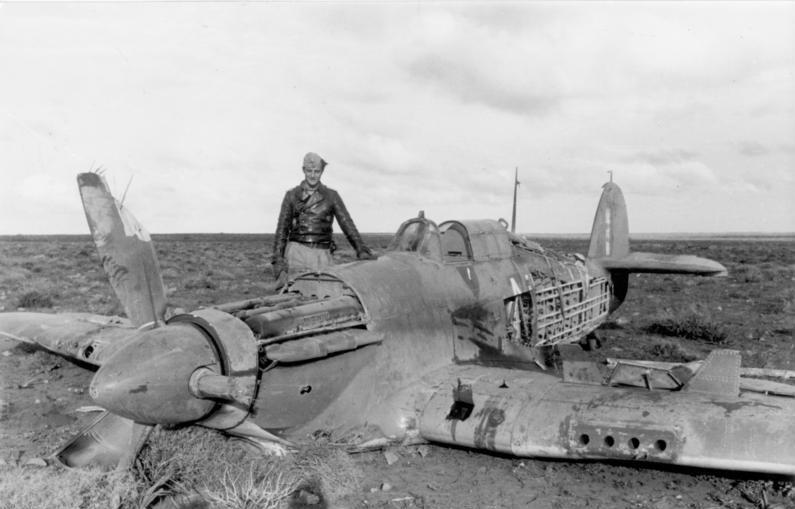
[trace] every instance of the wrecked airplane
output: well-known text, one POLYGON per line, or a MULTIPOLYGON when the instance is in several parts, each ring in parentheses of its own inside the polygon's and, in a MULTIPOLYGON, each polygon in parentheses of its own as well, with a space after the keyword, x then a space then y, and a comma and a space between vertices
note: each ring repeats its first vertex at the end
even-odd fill
POLYGON ((107 275, 129 319, 84 314, 0 313, 0 334, 32 343, 98 368, 90 386, 90 396, 108 412, 55 453, 64 465, 122 468, 130 464, 154 425, 201 425, 241 437, 272 453, 283 453, 297 440, 318 428, 341 433, 365 429, 374 440, 399 442, 438 442, 525 457, 619 460, 790 475, 795 475, 795 444, 781 437, 795 437, 795 386, 746 376, 737 351, 716 350, 703 362, 682 364, 596 359, 581 346, 626 297, 629 273, 642 272, 721 276, 727 272, 720 263, 697 257, 634 252, 630 251, 626 207, 618 185, 606 183, 595 214, 588 256, 555 253, 510 232, 504 222, 487 220, 434 222, 420 215, 403 223, 386 251, 377 260, 352 262, 295 278, 278 293, 178 314, 169 309, 151 239, 130 213, 113 197, 101 175, 83 172, 77 178, 90 229, 107 275))

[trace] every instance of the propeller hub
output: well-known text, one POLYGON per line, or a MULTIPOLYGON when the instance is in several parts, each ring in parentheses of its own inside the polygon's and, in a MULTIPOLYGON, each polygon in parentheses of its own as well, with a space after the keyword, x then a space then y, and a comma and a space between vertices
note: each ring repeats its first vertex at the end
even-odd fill
POLYGON ((107 360, 94 376, 89 389, 91 397, 100 405, 114 413, 141 423, 152 424, 176 424, 195 421, 207 416, 217 406, 215 401, 196 397, 190 387, 191 377, 196 370, 204 368, 219 372, 219 357, 211 341, 196 327, 188 323, 177 323, 141 332, 107 360))

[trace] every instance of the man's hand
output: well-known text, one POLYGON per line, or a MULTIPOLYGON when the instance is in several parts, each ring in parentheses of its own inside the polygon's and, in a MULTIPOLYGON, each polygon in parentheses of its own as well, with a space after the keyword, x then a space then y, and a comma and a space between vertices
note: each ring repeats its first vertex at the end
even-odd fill
POLYGON ((276 289, 280 288, 286 284, 288 276, 288 266, 287 262, 283 259, 279 259, 272 262, 272 272, 273 276, 276 281, 276 289))
POLYGON ((362 247, 357 253, 357 258, 360 260, 376 260, 377 256, 372 253, 369 248, 365 247, 362 247))
POLYGON ((286 284, 288 279, 288 275, 286 271, 281 271, 276 278, 276 289, 281 289, 286 284))

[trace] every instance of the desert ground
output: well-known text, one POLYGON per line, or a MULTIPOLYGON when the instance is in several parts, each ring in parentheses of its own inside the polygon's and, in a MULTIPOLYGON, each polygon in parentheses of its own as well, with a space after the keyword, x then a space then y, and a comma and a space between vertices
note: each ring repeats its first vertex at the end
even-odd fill
MULTIPOLYGON (((795 507, 795 490, 791 481, 783 478, 616 464, 519 459, 436 445, 399 447, 354 454, 318 435, 316 451, 302 451, 303 459, 285 460, 284 469, 298 472, 299 482, 281 504, 288 507, 403 508, 645 508, 654 509, 795 507), (302 467, 312 472, 312 479, 299 480, 302 467)), ((740 349, 744 366, 795 370, 795 236, 638 237, 632 241, 633 250, 693 254, 715 259, 730 269, 728 278, 632 275, 627 301, 597 333, 604 351, 611 357, 682 361, 704 358, 712 348, 740 349)), ((66 440, 93 420, 96 414, 80 411, 92 403, 86 391, 92 372, 68 360, 31 347, 0 339, 0 445, 0 507, 106 507, 111 504, 142 508, 157 497, 125 499, 124 493, 107 503, 97 497, 114 490, 113 479, 97 481, 71 499, 54 497, 49 491, 65 473, 43 461, 66 440)), ((117 315, 123 312, 112 293, 89 236, 0 237, 0 311, 83 312, 117 315)), ((268 264, 272 238, 267 235, 183 235, 153 236, 171 305, 188 309, 257 296, 273 281, 268 264)), ((533 238, 546 247, 563 251, 587 252, 587 238, 533 238)), ((196 436, 184 431, 162 432, 178 438, 177 449, 188 450, 196 446, 196 436)), ((386 248, 390 235, 367 235, 366 240, 379 253, 386 248)), ((352 252, 341 238, 338 261, 352 260, 352 252)), ((132 490, 148 487, 139 478, 132 490)), ((225 440, 203 435, 199 440, 225 440)), ((159 461, 150 449, 149 461, 159 461)), ((278 471, 280 463, 267 460, 278 471)))

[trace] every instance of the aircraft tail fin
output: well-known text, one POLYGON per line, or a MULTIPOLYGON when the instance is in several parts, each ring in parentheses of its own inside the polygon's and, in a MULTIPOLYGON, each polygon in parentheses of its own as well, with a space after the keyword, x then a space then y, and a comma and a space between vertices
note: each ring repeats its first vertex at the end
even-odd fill
POLYGON ((138 327, 151 323, 156 324, 163 321, 166 308, 166 299, 164 287, 154 247, 148 234, 129 211, 117 200, 113 197, 105 180, 99 173, 80 173, 77 178, 84 209, 92 236, 99 253, 105 271, 116 294, 133 326, 138 327))
POLYGON ((605 184, 594 219, 591 236, 588 257, 595 260, 603 267, 612 272, 635 273, 640 272, 682 274, 709 276, 726 276, 727 269, 719 263, 708 259, 690 255, 674 255, 654 253, 631 252, 629 245, 628 218, 624 197, 619 186, 611 181, 605 184))
POLYGON ((621 190, 618 185, 610 181, 603 186, 603 191, 595 215, 592 228, 588 258, 621 258, 629 253, 629 237, 627 211, 625 201, 621 190))

